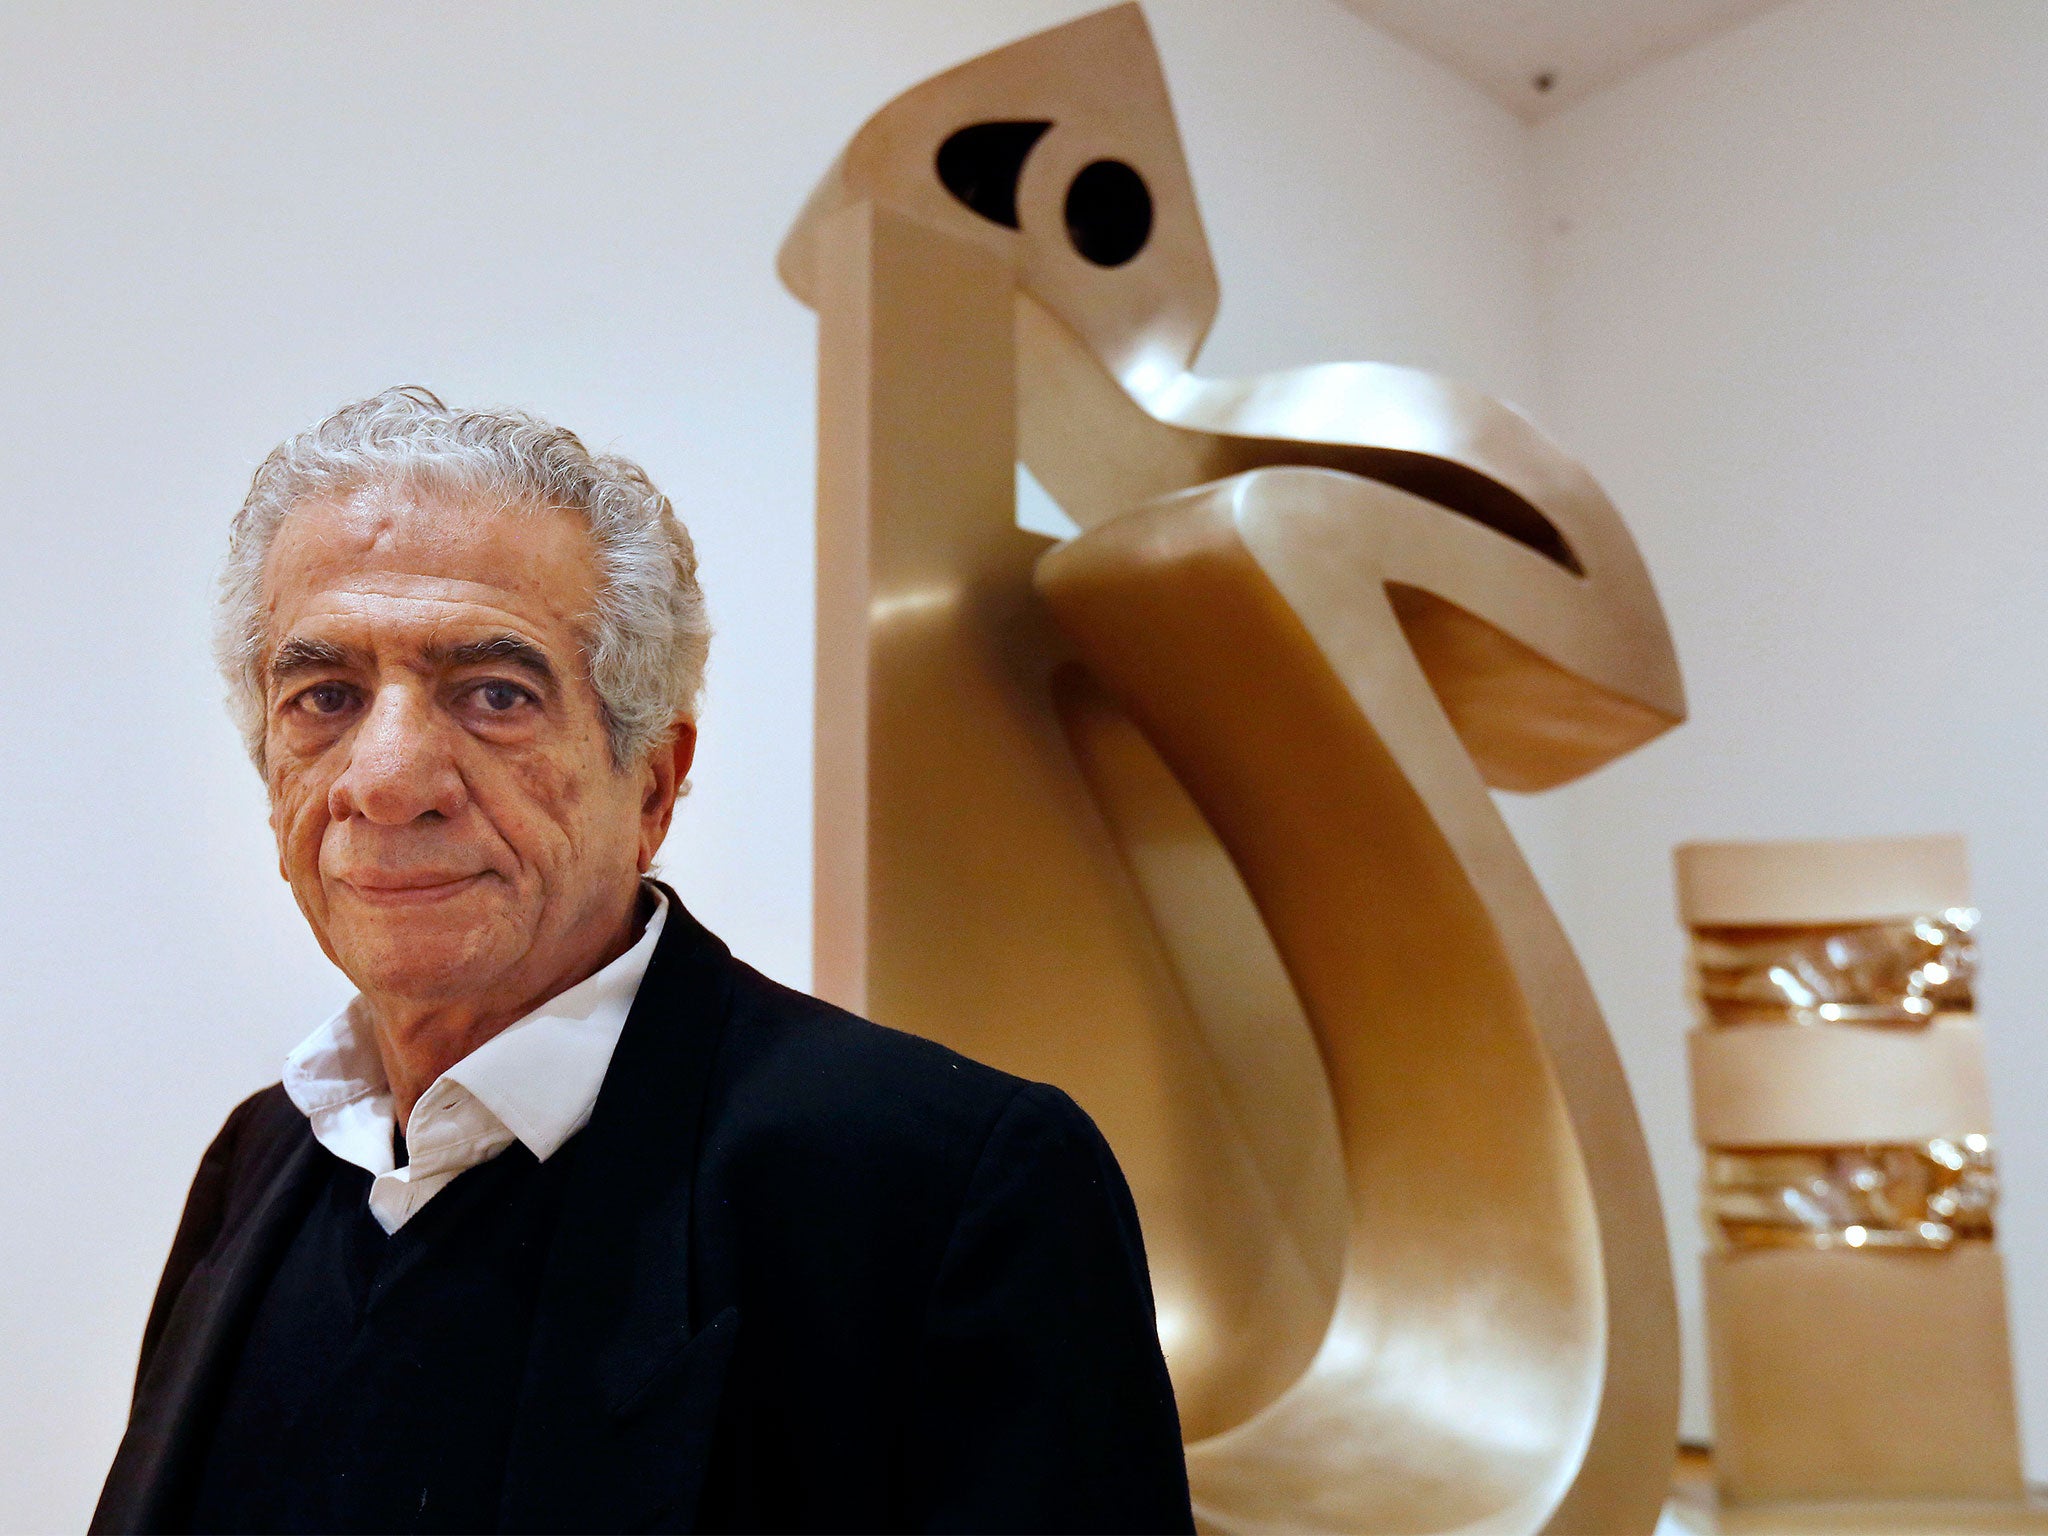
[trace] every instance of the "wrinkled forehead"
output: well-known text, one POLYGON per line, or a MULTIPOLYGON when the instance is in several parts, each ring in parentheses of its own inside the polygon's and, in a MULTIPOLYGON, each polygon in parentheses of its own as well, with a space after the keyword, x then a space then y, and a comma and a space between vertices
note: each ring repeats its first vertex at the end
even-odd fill
POLYGON ((452 494, 417 484, 380 484, 294 506, 276 530, 264 567, 264 606, 272 639, 309 623, 456 623, 467 609, 498 621, 514 617, 528 627, 575 636, 595 606, 599 577, 594 544, 585 521, 573 511, 526 502, 452 494))

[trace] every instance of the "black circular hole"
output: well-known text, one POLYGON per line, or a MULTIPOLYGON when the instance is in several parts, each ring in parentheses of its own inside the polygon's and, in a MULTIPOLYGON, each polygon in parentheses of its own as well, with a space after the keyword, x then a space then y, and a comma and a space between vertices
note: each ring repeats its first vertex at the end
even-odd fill
POLYGON ((1102 267, 1118 267, 1135 257, 1147 243, 1153 224, 1153 204, 1147 185, 1135 169, 1119 160, 1105 159, 1088 164, 1074 178, 1065 201, 1065 221, 1073 246, 1087 261, 1102 267))

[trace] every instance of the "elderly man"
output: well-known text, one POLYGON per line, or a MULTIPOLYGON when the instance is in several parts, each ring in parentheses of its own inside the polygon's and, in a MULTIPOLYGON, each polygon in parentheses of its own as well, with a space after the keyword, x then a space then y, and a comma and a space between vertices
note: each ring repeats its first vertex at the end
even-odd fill
POLYGON ((315 935, 360 994, 289 1056, 281 1081, 236 1108, 201 1163, 144 1336, 133 1412, 94 1521, 97 1530, 1190 1530, 1187 1485, 1134 1210, 1109 1148, 1070 1100, 781 988, 739 962, 648 874, 689 768, 708 633, 690 539, 643 471, 523 413, 459 412, 409 388, 348 406, 270 454, 234 524, 222 590, 220 652, 236 716, 267 784, 281 870, 315 935))

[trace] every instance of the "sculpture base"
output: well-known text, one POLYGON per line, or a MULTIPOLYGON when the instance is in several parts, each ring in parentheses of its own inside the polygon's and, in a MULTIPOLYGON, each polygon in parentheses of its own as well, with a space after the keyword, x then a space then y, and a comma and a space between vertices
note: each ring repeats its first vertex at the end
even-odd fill
MULTIPOLYGON (((1940 1253, 1882 1254, 1794 1249, 1708 1253, 1703 1262, 1717 1441, 1713 1476, 1724 1508, 1785 1501, 1990 1500, 2012 1509, 2024 1505, 2000 1256, 1989 1243, 1969 1242, 1940 1253)), ((1929 1529, 2044 1529, 2048 1526, 1947 1526, 1929 1529)))
POLYGON ((1715 1492, 1712 1458, 1705 1450, 1682 1449, 1675 1470, 1672 1495, 1657 1529, 1657 1536, 1995 1536, 2013 1533, 2048 1533, 2048 1495, 2037 1489, 2017 1499, 1984 1500, 1790 1501, 1721 1506, 1715 1492))

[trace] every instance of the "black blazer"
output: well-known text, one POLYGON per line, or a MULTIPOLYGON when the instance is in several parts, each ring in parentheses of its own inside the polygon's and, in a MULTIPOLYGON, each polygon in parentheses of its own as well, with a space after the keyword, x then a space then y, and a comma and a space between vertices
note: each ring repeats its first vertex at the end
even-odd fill
MULTIPOLYGON (((1059 1090, 1023 1082, 777 985, 739 962, 670 895, 670 913, 586 1130, 550 1255, 530 1347, 499 1516, 502 1530, 1183 1531, 1193 1529, 1176 1413, 1160 1351, 1136 1214, 1112 1154, 1087 1117, 1059 1090)), ((92 1524, 93 1531, 156 1530, 179 1523, 238 1340, 312 1189, 317 1148, 304 1119, 275 1085, 238 1107, 202 1161, 145 1332, 132 1414, 92 1524)))

